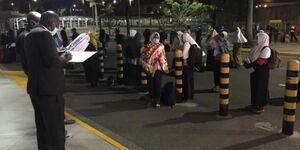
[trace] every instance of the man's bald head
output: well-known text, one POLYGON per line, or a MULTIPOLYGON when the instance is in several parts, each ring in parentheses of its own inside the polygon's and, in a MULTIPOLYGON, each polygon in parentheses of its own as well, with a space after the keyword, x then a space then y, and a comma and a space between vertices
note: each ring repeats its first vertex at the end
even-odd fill
POLYGON ((53 11, 47 11, 43 13, 42 14, 40 21, 40 24, 46 27, 48 30, 53 31, 55 27, 57 27, 59 24, 59 16, 53 11))
POLYGON ((31 27, 35 26, 39 23, 41 16, 41 14, 40 13, 35 11, 31 11, 27 16, 27 21, 29 26, 31 27))

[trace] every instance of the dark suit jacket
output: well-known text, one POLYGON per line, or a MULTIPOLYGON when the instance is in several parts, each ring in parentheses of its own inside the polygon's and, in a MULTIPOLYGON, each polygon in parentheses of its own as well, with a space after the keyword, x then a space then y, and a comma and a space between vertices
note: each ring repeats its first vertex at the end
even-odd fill
POLYGON ((27 68, 27 62, 26 60, 24 47, 25 41, 26 36, 30 33, 29 32, 28 30, 24 30, 23 33, 22 31, 18 37, 16 44, 16 49, 17 51, 20 55, 22 67, 26 75, 28 74, 27 71, 28 73, 27 68))
POLYGON ((57 52, 55 41, 51 35, 48 31, 41 27, 37 27, 28 34, 25 39, 25 54, 27 62, 28 71, 28 75, 27 92, 32 95, 58 95, 63 94, 64 90, 64 75, 63 70, 64 62, 59 56, 57 52))

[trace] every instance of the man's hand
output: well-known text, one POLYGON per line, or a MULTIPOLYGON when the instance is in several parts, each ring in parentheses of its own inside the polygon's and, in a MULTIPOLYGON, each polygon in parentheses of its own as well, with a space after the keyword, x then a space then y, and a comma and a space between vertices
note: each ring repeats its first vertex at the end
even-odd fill
POLYGON ((72 58, 72 54, 70 52, 66 52, 64 56, 64 58, 67 60, 65 61, 70 61, 72 58))

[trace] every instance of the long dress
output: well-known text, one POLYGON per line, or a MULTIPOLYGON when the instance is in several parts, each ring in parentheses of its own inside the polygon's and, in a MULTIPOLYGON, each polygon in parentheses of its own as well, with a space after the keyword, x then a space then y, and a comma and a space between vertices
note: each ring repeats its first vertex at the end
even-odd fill
MULTIPOLYGON (((83 65, 86 77, 87 83, 88 81, 91 85, 92 86, 97 86, 97 84, 99 76, 99 67, 100 69, 98 55, 97 53, 95 54, 91 57, 85 61, 84 60, 83 65)), ((87 47, 85 51, 96 51, 95 47, 90 43, 88 47, 87 47)))

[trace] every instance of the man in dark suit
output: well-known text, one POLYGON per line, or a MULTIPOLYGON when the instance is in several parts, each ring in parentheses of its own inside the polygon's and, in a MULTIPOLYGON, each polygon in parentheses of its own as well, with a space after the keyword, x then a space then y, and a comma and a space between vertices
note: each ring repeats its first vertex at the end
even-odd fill
POLYGON ((26 60, 24 50, 24 46, 25 38, 33 28, 37 26, 40 20, 41 14, 37 12, 33 11, 27 15, 27 21, 28 25, 27 25, 25 30, 19 34, 16 44, 16 49, 19 54, 21 59, 21 64, 26 75, 27 73, 26 60))
POLYGON ((58 55, 55 42, 50 32, 52 32, 59 24, 59 18, 57 14, 52 11, 47 11, 42 14, 40 21, 40 27, 33 28, 25 39, 25 52, 28 68, 28 78, 27 91, 29 94, 34 108, 37 131, 38 150, 65 150, 65 139, 64 116, 64 100, 63 96, 64 90, 64 76, 63 67, 67 61, 68 61, 73 57, 68 53, 62 56, 58 55))
POLYGON ((60 34, 62 38, 63 46, 66 47, 68 46, 68 39, 66 31, 66 29, 64 26, 60 32, 60 34))

